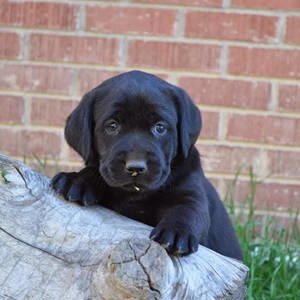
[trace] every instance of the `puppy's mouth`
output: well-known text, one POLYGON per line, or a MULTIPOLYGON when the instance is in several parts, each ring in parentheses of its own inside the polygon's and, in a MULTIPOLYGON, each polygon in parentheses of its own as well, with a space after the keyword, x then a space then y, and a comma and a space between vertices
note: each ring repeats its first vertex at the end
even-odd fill
POLYGON ((107 176, 103 176, 104 179, 109 186, 115 188, 121 189, 125 191, 136 193, 139 193, 151 191, 155 190, 160 187, 160 180, 151 181, 139 180, 131 180, 129 179, 119 180, 113 177, 109 176, 105 175, 107 176))
POLYGON ((159 189, 163 185, 167 178, 169 173, 168 169, 164 170, 161 170, 159 173, 152 176, 150 174, 144 175, 127 174, 123 173, 123 174, 112 172, 109 168, 99 169, 103 178, 110 187, 121 189, 128 192, 137 193, 143 193, 153 191, 159 189))

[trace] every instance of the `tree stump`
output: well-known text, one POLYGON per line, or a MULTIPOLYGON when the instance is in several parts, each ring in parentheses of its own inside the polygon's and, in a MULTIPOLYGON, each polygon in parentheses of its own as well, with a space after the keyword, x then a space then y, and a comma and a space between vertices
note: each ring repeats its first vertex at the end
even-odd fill
POLYGON ((225 299, 244 299, 245 291, 245 281, 248 271, 247 267, 237 260, 225 257, 211 250, 201 246, 196 253, 183 257, 173 257, 168 255, 163 247, 149 239, 151 227, 127 218, 100 206, 84 207, 65 201, 49 187, 49 179, 16 160, 0 155, 0 299, 68 299, 83 300, 92 299, 115 300, 135 299, 140 300, 149 299, 174 300, 225 299))

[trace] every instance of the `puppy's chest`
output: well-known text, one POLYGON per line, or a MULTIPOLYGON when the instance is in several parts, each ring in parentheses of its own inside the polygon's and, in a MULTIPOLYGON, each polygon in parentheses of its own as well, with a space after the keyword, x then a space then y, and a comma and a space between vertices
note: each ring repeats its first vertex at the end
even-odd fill
POLYGON ((157 206, 152 199, 148 199, 138 200, 136 198, 132 198, 128 197, 129 198, 117 199, 119 200, 114 199, 114 201, 110 201, 108 208, 109 208, 125 216, 130 218, 155 227, 158 222, 158 214, 159 210, 157 206))

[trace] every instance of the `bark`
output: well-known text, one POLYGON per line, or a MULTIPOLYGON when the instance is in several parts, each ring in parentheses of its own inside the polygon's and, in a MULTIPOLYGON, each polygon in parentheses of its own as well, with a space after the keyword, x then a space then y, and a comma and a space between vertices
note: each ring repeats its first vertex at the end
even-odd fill
POLYGON ((84 299, 120 300, 131 299, 193 300, 206 299, 244 299, 245 289, 245 280, 248 270, 241 262, 223 256, 201 246, 197 253, 184 257, 170 257, 162 247, 148 238, 151 227, 127 218, 100 206, 83 207, 65 201, 49 188, 49 179, 20 162, 0 154, 0 299, 73 299, 77 300, 84 299))

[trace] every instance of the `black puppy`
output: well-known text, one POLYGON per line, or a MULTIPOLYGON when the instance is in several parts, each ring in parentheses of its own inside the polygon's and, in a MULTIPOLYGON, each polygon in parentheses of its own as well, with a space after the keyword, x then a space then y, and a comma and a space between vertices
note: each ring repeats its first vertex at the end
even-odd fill
POLYGON ((199 243, 227 256, 242 260, 242 255, 240 247, 228 216, 214 188, 204 175, 201 167, 199 154, 194 145, 201 129, 201 117, 199 111, 185 91, 162 80, 155 76, 138 71, 132 71, 109 79, 86 94, 78 106, 67 119, 65 131, 66 140, 84 159, 86 167, 78 173, 59 173, 52 179, 52 187, 70 201, 76 201, 86 205, 98 203, 124 215, 155 227, 151 233, 151 238, 161 244, 171 253, 179 255, 187 254, 197 251, 199 243))

